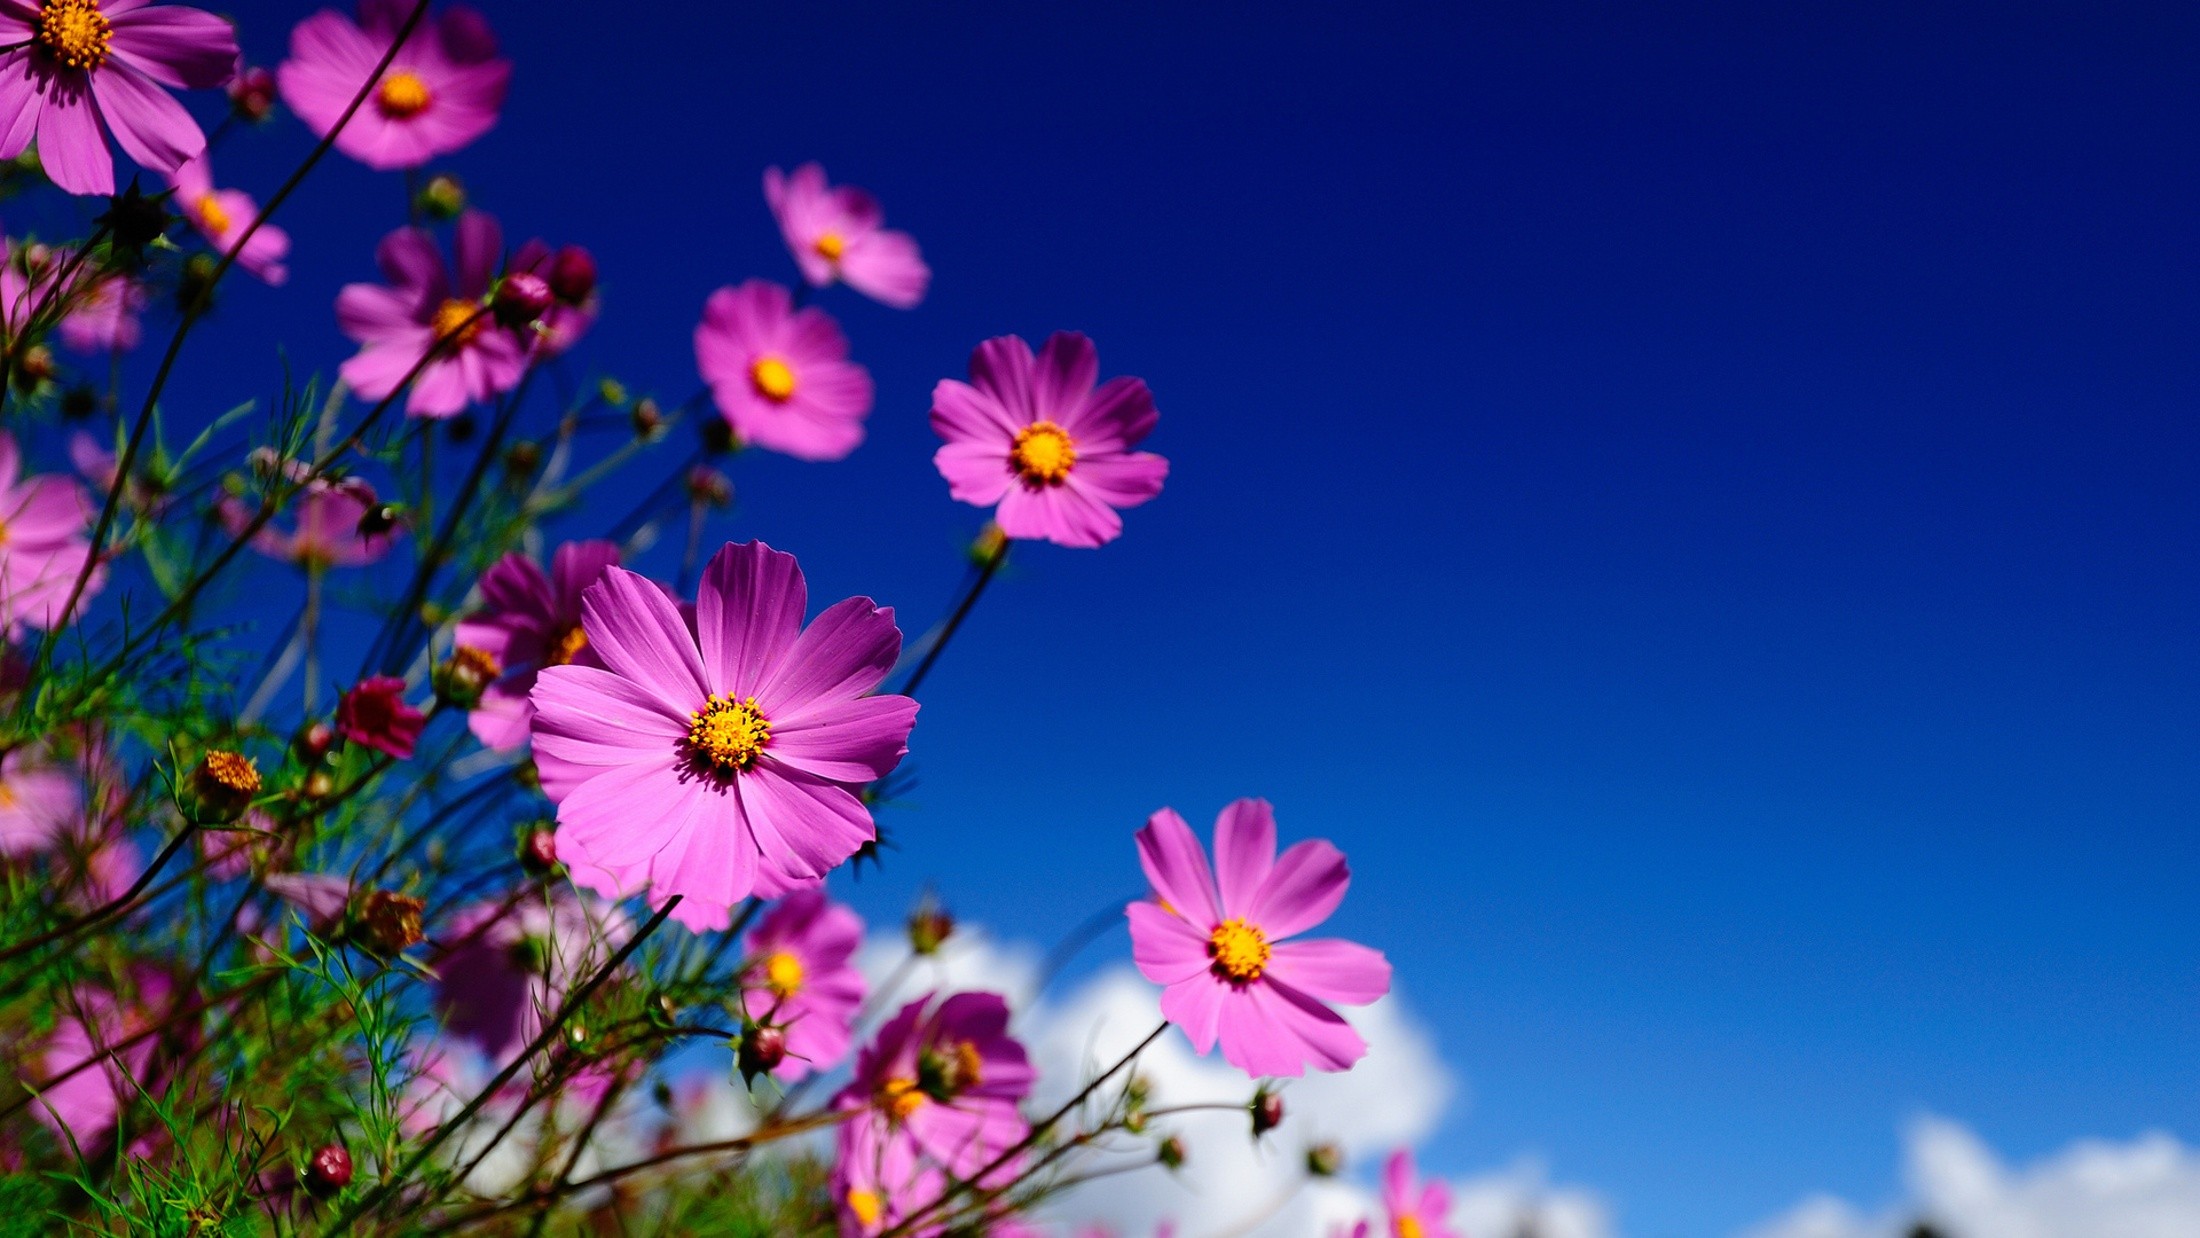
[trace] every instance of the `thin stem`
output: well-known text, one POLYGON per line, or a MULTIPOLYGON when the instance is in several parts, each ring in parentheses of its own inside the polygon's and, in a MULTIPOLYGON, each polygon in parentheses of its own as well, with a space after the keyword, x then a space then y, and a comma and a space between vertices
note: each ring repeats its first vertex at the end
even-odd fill
POLYGON ((0 962, 10 961, 34 949, 68 938, 85 929, 127 912, 158 874, 196 831, 196 825, 187 823, 163 848, 128 890, 117 898, 91 911, 58 925, 44 933, 0 950, 0 962))
POLYGON ((912 697, 938 660, 1006 558, 1012 542, 1004 537, 981 563, 968 590, 899 690, 900 695, 912 697))

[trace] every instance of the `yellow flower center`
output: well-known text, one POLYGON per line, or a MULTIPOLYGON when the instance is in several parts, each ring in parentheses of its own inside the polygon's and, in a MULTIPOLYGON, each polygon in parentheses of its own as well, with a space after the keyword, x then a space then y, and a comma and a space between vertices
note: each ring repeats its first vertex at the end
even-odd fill
POLYGON ((570 665, 589 644, 585 631, 577 624, 563 633, 553 644, 548 655, 549 665, 570 665))
POLYGON ((827 260, 836 262, 844 255, 846 243, 845 238, 838 232, 829 230, 819 235, 813 244, 813 248, 816 253, 827 260))
POLYGON ((34 23, 35 40, 60 64, 70 69, 91 70, 99 68, 109 56, 112 29, 110 21, 101 13, 98 0, 48 0, 34 23))
POLYGON ((774 402, 784 402, 792 396, 796 388, 796 375, 787 362, 777 356, 765 356, 754 361, 750 368, 752 383, 759 395, 774 402))
POLYGON ((805 977, 805 971, 800 960, 790 953, 782 951, 773 953, 765 959, 763 968, 767 985, 772 992, 783 998, 791 995, 799 989, 805 977))
POLYGON ((431 104, 431 94, 427 85, 419 76, 408 70, 398 70, 389 74, 382 80, 376 95, 376 106, 384 116, 395 119, 405 119, 417 115, 431 104))
POLYGON ((224 233, 232 226, 232 218, 222 206, 214 193, 210 192, 199 197, 194 205, 200 223, 206 230, 216 233, 224 233))
POLYGON ((1010 453, 1010 464, 1023 480, 1030 485, 1060 485, 1075 466, 1077 454, 1074 442, 1065 430, 1053 422, 1042 420, 1029 425, 1017 434, 1010 453))
POLYGON ((1208 952, 1214 963, 1214 971, 1219 975, 1236 983, 1247 983, 1259 979, 1271 955, 1271 948, 1260 929, 1235 918, 1224 921, 1215 927, 1210 936, 1208 952))
POLYGON ((770 740, 770 722, 759 712, 753 697, 738 701, 713 694, 703 708, 691 714, 691 727, 688 741, 691 751, 717 773, 726 774, 749 769, 770 740))
POLYGON ((478 303, 449 298, 436 308, 431 325, 438 339, 449 339, 455 348, 462 348, 469 344, 482 330, 486 316, 478 303))
POLYGON ((1394 1219, 1392 1227, 1395 1238, 1424 1238, 1424 1227, 1417 1217, 1406 1215, 1394 1219))
POLYGON ((963 1089, 976 1087, 983 1083, 982 1059, 974 1042, 962 1041, 956 1047, 956 1060, 959 1086, 963 1089))
POLYGON ((847 1205, 862 1225, 869 1226, 877 1224, 883 1213, 883 1203, 878 1193, 868 1190, 856 1189, 848 1192, 846 1199, 847 1205))
POLYGON ((922 1107, 926 1098, 916 1079, 905 1077, 895 1077, 887 1080, 881 1087, 878 1094, 879 1103, 896 1119, 905 1119, 922 1107))
POLYGON ((499 677, 503 673, 499 659, 487 651, 473 646, 459 645, 452 651, 451 660, 454 670, 466 673, 485 683, 499 677))
POLYGON ((224 788, 243 795, 256 794, 261 788, 262 780, 254 762, 250 758, 236 752, 216 749, 208 751, 203 759, 207 775, 224 788))

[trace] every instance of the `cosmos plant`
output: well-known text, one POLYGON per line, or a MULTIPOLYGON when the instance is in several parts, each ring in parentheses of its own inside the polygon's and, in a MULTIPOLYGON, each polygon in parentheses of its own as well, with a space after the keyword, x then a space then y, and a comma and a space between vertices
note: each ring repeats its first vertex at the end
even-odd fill
MULTIPOLYGON (((1017 541, 1072 570, 1165 487, 1156 397, 1138 377, 1102 377, 1096 345, 1076 331, 988 339, 929 392, 940 486, 922 510, 857 514, 938 524, 968 540, 941 618, 810 585, 802 531, 745 508, 738 537, 724 519, 750 467, 812 469, 921 434, 925 390, 874 387, 862 299, 917 310, 933 271, 876 197, 809 164, 765 171, 747 226, 778 231, 790 270, 700 272, 690 373, 616 377, 590 330, 623 307, 581 237, 511 243, 451 163, 497 126, 515 70, 481 12, 419 0, 368 0, 267 32, 151 0, 0 0, 0 151, 12 196, 0 275, 0 990, 2 1219, 40 1233, 1049 1235, 1034 1213, 1093 1179, 1188 1156, 1175 1115, 1221 1106, 1276 1144, 1289 1077, 1350 1069, 1368 1050, 1346 1012, 1388 992, 1390 965, 1371 947, 1302 935, 1338 912, 1350 881, 1343 854, 1318 839, 1283 847, 1264 800, 1224 808, 1209 852, 1172 809, 1123 824, 1113 851, 1150 889, 1127 909, 1131 960, 1153 984, 1151 1026, 1130 1052, 1043 1080, 1010 982, 947 984, 940 957, 961 949, 953 917, 928 894, 900 935, 869 924, 878 897, 854 873, 904 864, 895 836, 953 838, 957 812, 906 813, 915 769, 962 737, 922 709, 923 692, 1017 541), (346 158, 406 186, 374 235, 295 217, 295 187, 346 158), (1232 1096, 1162 1094, 1140 1064, 1169 1035, 1246 1076, 1232 1096), (315 141, 293 176, 252 184, 229 148, 291 123, 315 141), (227 298, 279 298, 294 339, 233 338, 227 298), (226 86, 221 173, 190 105, 226 86), (229 411, 184 408, 167 386, 176 373, 235 396, 229 411), (292 260, 304 248, 349 274, 341 287, 300 288, 292 260), (143 174, 117 193, 116 150, 143 174)), ((1447 1198, 1394 1163, 1383 1201, 1401 1238, 1445 1238, 1447 1198)), ((1105 666, 1069 662, 1051 676, 1065 699, 1105 666)))

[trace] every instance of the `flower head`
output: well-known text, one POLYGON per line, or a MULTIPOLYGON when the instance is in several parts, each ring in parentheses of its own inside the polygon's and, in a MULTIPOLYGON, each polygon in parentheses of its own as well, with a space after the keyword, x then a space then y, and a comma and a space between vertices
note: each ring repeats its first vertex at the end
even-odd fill
POLYGON ((820 165, 813 162, 798 167, 790 177, 774 166, 764 173, 764 194, 797 265, 809 284, 822 287, 839 279, 869 297, 895 308, 911 308, 923 299, 931 274, 909 234, 883 228, 883 213, 872 195, 852 186, 830 186, 820 165))
POLYGON ((933 457, 954 498, 977 506, 998 505, 994 519, 1007 537, 1048 540, 1064 546, 1093 547, 1114 539, 1122 531, 1118 510, 1142 504, 1159 493, 1168 470, 1165 458, 1130 450, 1151 432, 1159 417, 1144 381, 1121 376, 1096 387, 1098 359, 1092 343, 1080 333, 1053 334, 1037 357, 1019 336, 998 337, 978 346, 970 362, 971 381, 943 380, 934 387, 931 425, 946 442, 933 457))
POLYGON ((141 965, 131 971, 132 991, 121 993, 83 983, 67 993, 39 1058, 39 1084, 33 1117, 57 1133, 65 1133, 86 1156, 105 1144, 126 1103, 145 1093, 157 1094, 160 1090, 158 1057, 164 1042, 188 1039, 188 1025, 178 1025, 169 1036, 147 1035, 171 1014, 173 982, 156 969, 141 965))
MULTIPOLYGON (((511 64, 498 58, 496 40, 486 20, 472 8, 454 5, 437 18, 421 20, 336 140, 336 148, 376 170, 411 168, 469 145, 495 124, 508 86, 511 64)), ((283 98, 314 133, 325 137, 336 125, 396 39, 412 7, 409 0, 360 0, 357 23, 334 10, 323 10, 302 21, 291 33, 290 58, 279 66, 277 76, 283 98)))
POLYGON ((1408 1151, 1402 1148, 1393 1152, 1386 1162, 1383 1172, 1383 1205, 1389 1217, 1389 1238, 1461 1238, 1448 1222, 1452 1202, 1449 1189, 1440 1179, 1417 1182, 1413 1159, 1408 1151))
POLYGON ((853 911, 812 890, 788 895, 760 920, 744 941, 748 962, 740 977, 748 1017, 786 1030, 786 1057, 772 1073, 784 1082, 837 1066, 849 1051, 852 1026, 866 989, 853 957, 862 943, 863 923, 853 911))
POLYGON ((1331 1071, 1347 1069, 1366 1053, 1358 1033, 1325 1003, 1367 1004, 1389 991, 1390 964, 1375 950, 1342 940, 1288 941, 1326 919, 1341 901, 1350 880, 1343 856, 1325 841, 1299 842, 1278 857, 1272 808, 1263 800, 1241 799, 1226 807, 1217 819, 1213 870, 1189 826, 1171 808, 1157 811, 1137 836, 1140 861, 1156 897, 1127 906, 1136 965, 1148 980, 1164 987, 1160 1009, 1205 1054, 1219 1041, 1226 1060, 1253 1076, 1300 1076, 1308 1066, 1331 1071))
MULTIPOLYGON (((13 436, 0 430, 0 620, 12 636, 24 626, 48 629, 65 620, 62 611, 90 556, 89 528, 96 509, 82 485, 58 473, 22 477, 22 461, 13 436)), ((105 579, 105 567, 95 567, 85 585, 79 606, 97 592, 105 579)))
MULTIPOLYGON (((372 487, 357 478, 334 481, 318 479, 307 483, 296 499, 293 528, 286 532, 270 521, 252 534, 251 546, 266 556, 311 569, 363 565, 377 561, 386 554, 396 531, 370 532, 362 527, 362 521, 381 505, 372 487)), ((254 521, 254 509, 242 500, 230 498, 219 504, 219 515, 232 534, 242 534, 254 521)))
POLYGON ((469 729, 487 748, 509 751, 526 742, 535 710, 529 699, 541 668, 571 663, 600 667, 581 625, 581 595, 620 560, 617 545, 607 541, 568 542, 557 550, 548 573, 521 553, 508 554, 484 573, 479 583, 482 606, 457 625, 453 641, 457 648, 475 650, 492 660, 502 673, 483 693, 468 715, 469 729))
POLYGON ((734 904, 754 893, 774 895, 812 883, 875 836, 871 815, 853 791, 893 770, 903 756, 918 706, 907 697, 871 694, 895 663, 902 642, 891 611, 859 596, 831 606, 805 629, 806 583, 794 557, 755 541, 721 549, 704 573, 692 623, 659 587, 630 571, 611 567, 582 597, 581 630, 602 666, 566 665, 543 668, 533 691, 535 757, 543 788, 558 804, 560 860, 585 860, 611 897, 646 881, 653 905, 684 895, 675 916, 694 929, 723 928, 734 904))
POLYGON ((118 272, 83 275, 74 280, 64 303, 64 311, 57 328, 64 345, 80 353, 105 354, 130 351, 142 341, 141 311, 151 302, 151 290, 144 282, 118 272))
POLYGON ((55 185, 72 194, 113 194, 114 169, 104 136, 109 132, 132 159, 150 170, 167 174, 205 149, 205 137, 186 109, 161 88, 213 88, 230 80, 239 54, 230 23, 198 9, 133 0, 16 0, 0 7, 0 72, 0 159, 14 159, 36 138, 43 167, 55 185))
POLYGON ((905 1136, 921 1157, 950 1173, 963 1177, 977 1172, 1023 1138, 1028 1129, 1018 1107, 1036 1077, 1023 1047, 1008 1034, 1009 1007, 998 994, 971 992, 940 999, 931 993, 904 1006, 860 1053, 851 1080, 833 1100, 834 1108, 864 1111, 842 1129, 882 1128, 905 1136))
POLYGON ((578 246, 565 246, 554 252, 542 240, 532 238, 515 249, 508 267, 511 272, 535 275, 547 282, 553 300, 532 327, 538 347, 549 356, 569 351, 590 328, 599 314, 600 300, 595 284, 593 258, 578 246))
MULTIPOLYGON (((169 179, 175 192, 174 205, 219 253, 228 253, 258 218, 258 207, 253 198, 241 191, 215 188, 209 157, 203 153, 174 170, 169 179)), ((237 264, 269 285, 281 285, 287 280, 287 258, 291 243, 288 233, 269 224, 258 229, 237 256, 237 264)))
POLYGON ((385 237, 376 255, 388 285, 352 284, 341 289, 336 306, 340 328, 363 349, 340 367, 342 379, 363 398, 379 400, 393 395, 418 365, 407 405, 409 415, 440 418, 455 415, 472 402, 486 400, 517 385, 527 367, 529 342, 495 323, 485 300, 502 264, 502 232, 493 216, 469 210, 457 222, 454 241, 455 281, 431 235, 422 228, 402 227, 385 237))
POLYGON ((0 761, 0 858, 16 858, 51 850, 63 832, 81 820, 85 806, 85 793, 81 778, 38 746, 24 746, 11 749, 0 761))
POLYGON ((434 998, 449 1033, 473 1042, 496 1066, 503 1066, 539 1036, 547 1018, 561 1008, 573 987, 595 973, 631 932, 630 921, 614 906, 560 887, 551 894, 489 900, 459 911, 441 938, 451 944, 435 964, 440 978, 434 998))
POLYGON ((710 296, 694 336, 698 367, 720 411, 742 440, 806 460, 829 461, 846 457, 863 439, 863 422, 873 403, 873 384, 866 369, 847 360, 848 344, 834 320, 815 306, 795 311, 786 288, 766 281, 752 280, 736 288, 722 288, 710 296))
POLYGON ((348 742, 377 750, 399 759, 410 758, 425 724, 425 714, 403 701, 404 681, 391 675, 367 678, 344 693, 339 702, 336 728, 339 735, 348 742))

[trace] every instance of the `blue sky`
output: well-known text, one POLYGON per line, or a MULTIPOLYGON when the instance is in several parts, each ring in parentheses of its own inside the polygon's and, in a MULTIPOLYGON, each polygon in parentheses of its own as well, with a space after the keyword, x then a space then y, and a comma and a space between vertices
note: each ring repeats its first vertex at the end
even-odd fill
MULTIPOLYGON (((833 467, 746 455, 730 465, 743 502, 715 531, 798 552, 820 601, 869 592, 921 629, 947 604, 975 511, 951 503, 929 463, 928 390, 988 334, 1080 329, 1157 393, 1171 485, 1103 552, 1020 551, 928 688, 889 864, 847 892, 885 918, 930 883, 966 916, 1045 942, 1139 885, 1129 833, 1165 802, 1202 823, 1241 793, 1274 799, 1286 837, 1331 836, 1357 871, 1338 930, 1380 946, 1471 1092, 1425 1151, 1433 1168, 1462 1172, 1530 1150, 1605 1193, 1637 1238, 1724 1233, 1820 1187, 1870 1201, 1891 1195, 1898 1124, 1925 1108, 1959 1117, 2020 1158, 2085 1134, 2200 1133, 2200 1011, 2194 966, 2200 662, 2195 656, 2200 285, 2200 20, 2177 6, 1468 6, 594 5, 489 3, 517 71, 503 124, 449 164, 509 229, 595 249, 608 310, 580 360, 674 400, 695 388, 688 332, 712 287, 791 272, 756 188, 761 168, 811 159, 877 192, 937 270, 931 299, 907 314, 827 294, 880 386, 870 442, 833 467)), ((400 181, 336 162, 296 200, 292 286, 233 290, 171 402, 185 416, 277 389, 275 337, 302 368, 346 355, 327 305, 403 208, 400 181)), ((309 143, 289 120, 219 151, 221 180, 266 193, 309 143)), ((299 5, 235 3, 252 59, 274 60, 299 5)))

